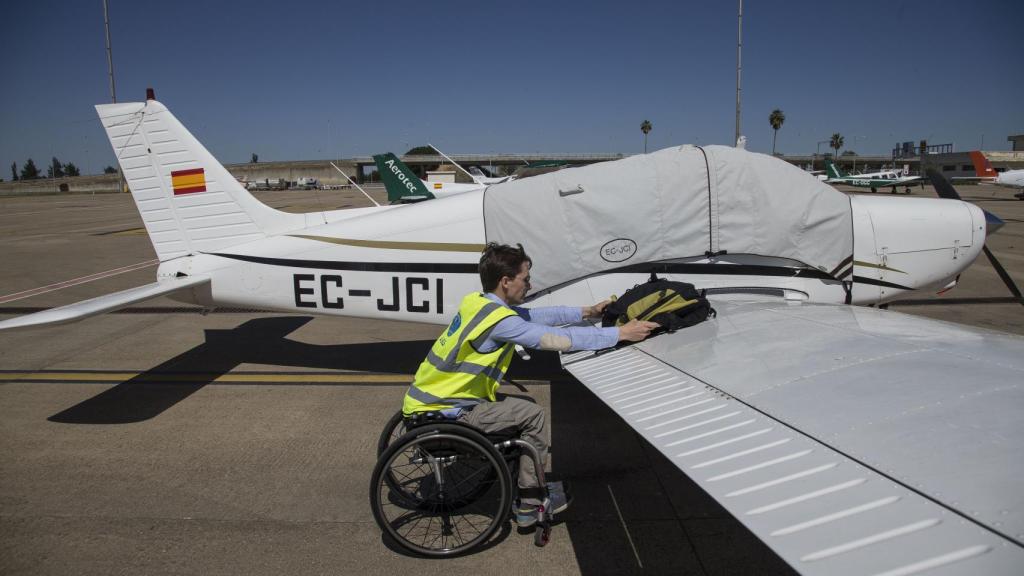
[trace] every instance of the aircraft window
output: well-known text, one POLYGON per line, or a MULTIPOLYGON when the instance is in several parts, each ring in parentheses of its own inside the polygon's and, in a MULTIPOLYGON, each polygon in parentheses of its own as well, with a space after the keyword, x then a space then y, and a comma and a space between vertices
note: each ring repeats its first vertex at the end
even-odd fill
POLYGON ((942 167, 942 171, 945 172, 949 172, 956 171, 956 165, 945 165, 943 166, 942 167))

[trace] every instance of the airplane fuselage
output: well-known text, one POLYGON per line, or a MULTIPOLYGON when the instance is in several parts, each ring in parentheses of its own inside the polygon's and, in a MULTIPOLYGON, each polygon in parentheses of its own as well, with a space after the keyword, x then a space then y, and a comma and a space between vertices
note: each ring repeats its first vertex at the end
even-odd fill
MULTIPOLYGON (((477 264, 485 239, 482 215, 483 191, 408 206, 366 211, 358 217, 311 227, 209 253, 202 253, 161 263, 159 276, 172 277, 179 274, 211 276, 210 286, 177 295, 180 299, 208 307, 250 307, 282 311, 447 324, 464 294, 480 289, 477 264)), ((936 291, 949 286, 980 252, 985 237, 984 216, 978 208, 963 202, 937 199, 852 197, 854 245, 854 282, 847 287, 826 274, 785 259, 742 255, 709 258, 703 255, 648 264, 642 271, 611 272, 580 279, 539 295, 531 304, 577 305, 603 300, 647 279, 652 271, 663 277, 687 281, 701 288, 723 289, 749 287, 781 289, 789 298, 819 302, 866 304, 881 303, 924 290, 936 291), (932 225, 937 219, 946 223, 941 228, 932 225)))

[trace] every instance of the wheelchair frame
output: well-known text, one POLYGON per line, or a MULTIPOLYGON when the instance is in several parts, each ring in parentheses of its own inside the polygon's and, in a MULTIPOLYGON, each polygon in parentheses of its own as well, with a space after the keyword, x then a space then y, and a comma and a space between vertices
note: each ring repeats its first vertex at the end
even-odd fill
MULTIPOLYGON (((378 458, 371 481, 370 498, 375 519, 383 532, 390 535, 400 547, 415 554, 433 557, 451 557, 469 552, 484 544, 510 518, 517 485, 515 471, 519 457, 524 453, 533 459, 543 497, 534 536, 535 546, 545 546, 550 538, 550 525, 553 518, 543 465, 538 450, 522 439, 505 435, 489 435, 470 425, 449 419, 436 412, 421 413, 407 420, 400 411, 389 419, 379 438, 377 449, 378 458), (488 497, 496 486, 499 505, 483 530, 467 541, 463 541, 457 516, 460 509, 476 505, 477 500, 488 497), (414 542, 408 533, 403 534, 402 528, 411 522, 409 515, 400 514, 394 518, 388 518, 387 508, 402 505, 423 516, 415 519, 418 527, 426 518, 427 530, 439 519, 441 534, 432 540, 426 535, 420 543, 414 542), (459 477, 451 470, 460 464, 471 465, 486 463, 486 474, 479 469, 472 471, 471 476, 482 476, 475 485, 459 486, 469 480, 450 480, 447 476, 459 477), (420 475, 415 481, 395 467, 413 466, 420 475), (395 434, 404 427, 405 433, 395 434)), ((476 528, 476 524, 467 521, 463 523, 476 528)))

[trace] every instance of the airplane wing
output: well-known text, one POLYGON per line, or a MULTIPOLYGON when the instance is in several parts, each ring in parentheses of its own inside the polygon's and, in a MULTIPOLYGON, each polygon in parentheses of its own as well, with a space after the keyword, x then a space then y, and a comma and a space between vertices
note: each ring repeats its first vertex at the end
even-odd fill
POLYGON ((748 298, 714 300, 719 316, 700 325, 607 353, 582 352, 563 355, 563 365, 571 373, 794 568, 808 574, 1016 574, 1024 564, 1024 447, 1024 338, 871 308, 813 304, 748 298))
POLYGON ((0 330, 54 324, 63 324, 79 320, 91 316, 119 309, 129 305, 188 288, 193 288, 210 283, 210 278, 201 276, 166 279, 150 284, 55 308, 0 321, 0 330))

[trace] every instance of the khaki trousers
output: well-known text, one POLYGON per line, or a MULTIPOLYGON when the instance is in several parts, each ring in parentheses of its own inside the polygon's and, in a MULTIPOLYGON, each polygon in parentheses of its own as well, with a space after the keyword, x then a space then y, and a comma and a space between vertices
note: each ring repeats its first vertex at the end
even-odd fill
MULTIPOLYGON (((542 463, 546 463, 548 452, 548 431, 544 409, 535 403, 515 397, 507 396, 499 396, 499 401, 479 403, 471 410, 463 412, 457 420, 489 433, 497 432, 511 428, 516 429, 520 437, 538 450, 542 463)), ((537 477, 532 457, 524 453, 520 458, 519 464, 518 485, 520 489, 538 487, 537 477)))

